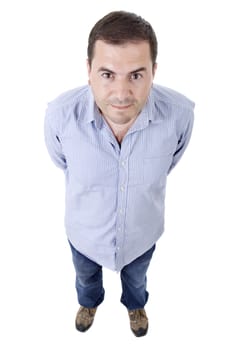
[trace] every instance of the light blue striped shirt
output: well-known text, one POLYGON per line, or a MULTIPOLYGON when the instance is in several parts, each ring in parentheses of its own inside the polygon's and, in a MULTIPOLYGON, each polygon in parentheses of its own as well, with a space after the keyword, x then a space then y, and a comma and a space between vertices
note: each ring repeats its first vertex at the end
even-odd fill
POLYGON ((66 181, 66 200, 65 225, 68 238, 75 248, 90 259, 105 267, 118 271, 150 248, 159 239, 164 229, 164 210, 165 192, 167 175, 180 159, 188 144, 192 130, 194 114, 194 103, 182 95, 170 89, 157 85, 153 85, 146 104, 141 112, 125 136, 120 146, 109 127, 100 114, 97 107, 90 87, 86 86, 66 92, 48 104, 45 120, 45 141, 50 155, 55 164, 64 170, 66 181))

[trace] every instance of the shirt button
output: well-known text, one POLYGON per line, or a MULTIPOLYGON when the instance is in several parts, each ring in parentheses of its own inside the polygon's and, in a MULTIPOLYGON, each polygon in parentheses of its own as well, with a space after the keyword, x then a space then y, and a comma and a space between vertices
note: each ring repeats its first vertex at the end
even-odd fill
POLYGON ((120 188, 122 192, 124 191, 124 187, 123 184, 120 188))
POLYGON ((125 162, 123 161, 122 160, 121 164, 124 168, 125 165, 125 162))

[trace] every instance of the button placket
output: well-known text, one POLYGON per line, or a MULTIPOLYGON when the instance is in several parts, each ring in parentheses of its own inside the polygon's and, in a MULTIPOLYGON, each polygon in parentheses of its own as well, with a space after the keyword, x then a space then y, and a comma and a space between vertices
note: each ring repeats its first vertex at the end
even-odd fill
POLYGON ((117 219, 116 226, 117 230, 116 237, 116 266, 122 265, 123 257, 123 247, 125 231, 125 213, 127 196, 128 178, 128 153, 129 145, 125 138, 122 145, 119 160, 119 176, 118 199, 117 219))

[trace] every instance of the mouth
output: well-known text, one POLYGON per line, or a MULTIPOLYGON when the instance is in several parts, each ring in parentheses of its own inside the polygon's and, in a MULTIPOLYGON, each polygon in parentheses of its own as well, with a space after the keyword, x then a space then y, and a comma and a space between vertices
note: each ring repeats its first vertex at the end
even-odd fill
POLYGON ((123 106, 121 105, 115 105, 111 104, 111 107, 115 108, 113 109, 123 110, 127 109, 131 107, 131 104, 123 106))

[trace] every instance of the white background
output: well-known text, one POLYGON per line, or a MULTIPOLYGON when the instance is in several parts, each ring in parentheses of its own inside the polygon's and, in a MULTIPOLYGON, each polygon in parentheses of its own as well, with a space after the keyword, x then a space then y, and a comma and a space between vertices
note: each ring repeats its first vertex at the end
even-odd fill
POLYGON ((85 1, 72 0, 14 1, 1 1, 0 10, 0 90, 0 128, 1 163, 0 200, 1 204, 0 235, 0 349, 93 349, 175 349, 196 350, 216 349, 233 350, 233 305, 232 270, 233 266, 232 183, 233 176, 232 107, 232 12, 230 8, 230 1, 154 0, 152 5, 150 1, 121 0, 85 1), (146 310, 150 319, 150 327, 148 336, 138 339, 130 332, 127 312, 119 301, 121 289, 119 275, 104 269, 104 281, 106 292, 105 302, 99 307, 93 327, 85 334, 78 333, 74 327, 74 318, 78 307, 74 286, 74 271, 63 225, 64 203, 64 176, 52 163, 45 149, 43 131, 44 113, 48 102, 62 92, 86 83, 86 50, 88 34, 95 22, 109 11, 122 9, 138 13, 153 24, 159 43, 158 70, 155 81, 184 93, 196 102, 196 121, 191 142, 181 162, 169 177, 166 206, 166 231, 160 240, 148 274, 148 285, 150 297, 146 310))

